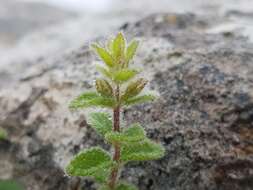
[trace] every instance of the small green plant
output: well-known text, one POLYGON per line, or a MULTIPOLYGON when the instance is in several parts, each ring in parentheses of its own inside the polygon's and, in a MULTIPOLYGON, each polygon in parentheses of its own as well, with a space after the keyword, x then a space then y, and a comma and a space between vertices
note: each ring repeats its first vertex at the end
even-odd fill
POLYGON ((142 161, 158 159, 163 157, 165 150, 161 145, 152 141, 147 138, 144 130, 139 123, 135 123, 127 127, 122 125, 120 117, 121 109, 125 107, 154 100, 155 96, 150 93, 140 94, 148 81, 143 78, 135 79, 139 71, 131 67, 131 62, 136 52, 138 45, 138 41, 134 40, 128 45, 122 33, 119 33, 115 38, 109 41, 105 48, 95 44, 91 45, 105 64, 96 66, 97 70, 101 73, 103 77, 95 82, 96 91, 86 92, 74 99, 70 104, 70 109, 77 109, 97 106, 98 107, 113 109, 112 120, 110 114, 101 112, 90 113, 88 117, 88 124, 93 128, 109 143, 113 146, 114 150, 113 155, 99 147, 95 147, 82 151, 72 159, 66 169, 66 173, 71 176, 86 176, 94 178, 100 185, 99 190, 138 190, 135 186, 118 180, 120 168, 125 164, 131 161, 142 161))

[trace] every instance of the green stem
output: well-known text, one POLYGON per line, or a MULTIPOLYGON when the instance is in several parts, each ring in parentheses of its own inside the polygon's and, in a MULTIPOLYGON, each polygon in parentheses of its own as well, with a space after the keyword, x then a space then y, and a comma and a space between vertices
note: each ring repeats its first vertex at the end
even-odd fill
MULTIPOLYGON (((120 145, 118 144, 114 144, 114 154, 113 159, 117 164, 117 166, 116 166, 112 169, 110 178, 108 186, 113 190, 115 187, 115 183, 116 185, 119 170, 120 154, 120 145)), ((120 105, 116 105, 118 106, 113 110, 113 130, 119 132, 120 132, 120 105)), ((116 98, 118 103, 119 103, 119 99, 120 91, 119 85, 117 85, 115 95, 116 98)))

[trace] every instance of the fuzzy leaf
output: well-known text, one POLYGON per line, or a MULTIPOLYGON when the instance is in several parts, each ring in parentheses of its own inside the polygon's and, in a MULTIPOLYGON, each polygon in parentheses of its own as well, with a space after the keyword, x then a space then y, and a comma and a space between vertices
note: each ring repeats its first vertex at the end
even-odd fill
POLYGON ((119 59, 120 57, 124 56, 125 44, 125 39, 122 33, 118 33, 118 35, 116 37, 113 41, 112 47, 113 53, 115 59, 119 59))
POLYGON ((112 131, 113 126, 112 121, 109 117, 109 114, 100 112, 95 112, 97 113, 93 113, 89 114, 88 121, 87 119, 88 124, 96 130, 99 134, 103 136, 107 133, 112 131))
POLYGON ((135 124, 129 127, 130 128, 126 128, 120 133, 121 132, 117 132, 111 131, 113 132, 106 133, 105 138, 107 141, 113 143, 113 142, 124 143, 128 143, 142 141, 144 138, 145 140, 145 132, 143 128, 138 124, 135 124))
POLYGON ((126 100, 139 94, 143 89, 147 83, 147 80, 146 80, 142 78, 141 78, 136 81, 130 83, 127 87, 124 93, 121 98, 122 100, 126 100))
POLYGON ((4 129, 0 128, 0 140, 5 140, 7 137, 7 133, 4 129))
POLYGON ((107 66, 112 67, 113 67, 114 63, 113 58, 109 52, 105 49, 95 44, 92 45, 92 46, 96 51, 97 53, 107 66))
POLYGON ((99 65, 96 65, 96 67, 97 71, 98 71, 106 77, 110 78, 111 79, 112 78, 111 74, 109 70, 99 65))
POLYGON ((66 168, 66 173, 71 176, 86 176, 93 177, 101 182, 106 180, 107 176, 107 175, 110 171, 111 167, 113 166, 113 162, 110 156, 107 152, 102 149, 98 147, 95 147, 81 152, 72 159, 69 164, 66 168))
POLYGON ((114 73, 114 81, 118 82, 122 83, 120 82, 125 82, 131 79, 138 74, 138 71, 134 69, 124 69, 120 70, 114 73))
POLYGON ((131 105, 145 103, 151 101, 153 101, 155 98, 155 96, 150 94, 146 95, 142 95, 134 97, 124 100, 123 104, 127 106, 131 105))
POLYGON ((113 97, 113 90, 110 84, 107 80, 101 79, 96 79, 96 89, 99 94, 106 97, 113 97))
POLYGON ((137 48, 139 44, 138 42, 134 40, 134 42, 133 40, 127 48, 126 53, 126 57, 127 63, 133 58, 136 52, 137 48))
MULTIPOLYGON (((135 186, 131 184, 125 183, 120 183, 113 189, 116 190, 137 190, 139 189, 135 186)), ((111 190, 108 186, 104 185, 105 186, 102 186, 98 189, 101 190, 111 190)))
POLYGON ((111 108, 114 107, 115 103, 115 101, 113 98, 105 97, 101 96, 95 92, 87 92, 82 94, 70 102, 69 108, 74 109, 90 107, 97 106, 103 107, 107 107, 111 108))
POLYGON ((158 159, 164 156, 165 150, 163 146, 159 144, 153 142, 147 139, 143 141, 142 142, 132 143, 128 145, 124 145, 122 149, 122 153, 121 160, 124 161, 142 161, 158 159))

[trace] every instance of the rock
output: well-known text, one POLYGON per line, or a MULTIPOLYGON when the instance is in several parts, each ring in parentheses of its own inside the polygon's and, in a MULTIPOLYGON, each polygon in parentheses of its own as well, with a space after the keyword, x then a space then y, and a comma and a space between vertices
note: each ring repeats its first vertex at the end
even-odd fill
MULTIPOLYGON (((127 38, 137 37, 141 42, 136 59, 137 66, 144 69, 144 75, 151 81, 149 88, 158 92, 160 96, 155 103, 136 106, 123 111, 123 116, 127 123, 139 121, 145 128, 152 139, 162 142, 166 148, 166 156, 160 160, 154 161, 128 164, 121 174, 123 178, 130 181, 139 186, 140 190, 182 190, 203 189, 214 190, 219 189, 248 190, 252 189, 253 183, 253 90, 253 45, 244 37, 232 31, 230 36, 223 33, 209 33, 208 29, 215 24, 211 18, 199 17, 193 14, 154 14, 135 23, 129 23, 123 27, 127 38)), ((71 113, 66 106, 70 100, 81 92, 91 88, 94 79, 98 74, 94 68, 94 64, 99 61, 86 45, 68 52, 59 55, 46 57, 18 73, 12 85, 6 85, 0 92, 0 126, 9 131, 10 138, 7 143, 0 143, 0 151, 6 153, 0 155, 0 163, 8 157, 13 159, 8 160, 9 167, 5 167, 5 173, 21 181, 26 185, 27 189, 40 190, 58 189, 62 190, 83 188, 93 190, 96 186, 88 179, 71 178, 64 175, 64 168, 74 154, 80 150, 98 144, 109 150, 109 146, 87 125, 85 115, 89 110, 71 113)), ((96 40, 103 41, 104 37, 96 40)))

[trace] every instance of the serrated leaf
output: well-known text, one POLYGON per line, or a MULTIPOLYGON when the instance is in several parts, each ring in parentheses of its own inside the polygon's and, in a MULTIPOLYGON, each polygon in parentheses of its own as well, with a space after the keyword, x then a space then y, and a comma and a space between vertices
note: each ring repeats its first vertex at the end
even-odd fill
MULTIPOLYGON (((115 190, 137 190, 139 189, 135 186, 134 185, 122 182, 118 184, 114 189, 115 190)), ((112 190, 106 185, 104 185, 100 187, 99 190, 112 190)))
POLYGON ((163 146, 159 144, 153 142, 147 139, 141 142, 136 143, 132 143, 128 145, 124 145, 122 148, 121 156, 121 160, 126 162, 127 161, 144 161, 158 159, 164 156, 165 150, 163 146))
POLYGON ((125 82, 131 79, 136 76, 137 73, 138 75, 138 71, 134 69, 124 69, 120 70, 114 73, 113 76, 114 81, 118 82, 120 83, 125 82))
POLYGON ((113 41, 112 47, 114 58, 117 60, 121 58, 123 55, 124 57, 125 45, 125 39, 122 33, 118 33, 118 34, 113 41))
POLYGON ((96 89, 99 94, 103 96, 109 97, 113 97, 113 90, 110 84, 107 80, 103 79, 96 79, 96 89))
POLYGON ((107 176, 106 174, 109 174, 110 172, 111 167, 113 166, 113 162, 110 156, 107 152, 102 149, 98 147, 95 147, 81 152, 72 159, 69 164, 66 168, 66 173, 71 176, 86 176, 93 177, 101 182, 106 180, 107 176))
POLYGON ((106 77, 110 78, 111 80, 112 76, 109 70, 99 65, 96 65, 96 67, 97 71, 98 71, 106 77))
POLYGON ((124 100, 123 104, 127 106, 132 105, 144 103, 151 101, 153 101, 156 97, 154 95, 148 94, 150 95, 142 95, 134 97, 124 100))
POLYGON ((107 141, 113 143, 113 142, 122 143, 128 143, 142 141, 144 138, 145 140, 145 132, 143 128, 139 124, 135 123, 137 124, 134 124, 128 128, 124 128, 123 132, 117 132, 113 131, 108 133, 106 133, 105 138, 107 141))
POLYGON ((143 89, 147 83, 147 80, 146 80, 142 78, 139 79, 135 81, 130 83, 127 87, 123 95, 122 94, 121 100, 123 100, 123 101, 135 96, 137 96, 143 89))
POLYGON ((4 129, 0 128, 0 140, 4 140, 7 139, 7 133, 4 129))
POLYGON ((107 107, 111 108, 115 106, 115 101, 113 98, 105 97, 101 96, 95 92, 87 92, 82 94, 70 102, 69 107, 70 109, 74 109, 90 107, 96 106, 103 107, 107 107))
POLYGON ((126 53, 126 59, 127 63, 133 58, 136 52, 137 48, 139 44, 138 42, 134 40, 134 41, 131 42, 127 48, 126 53))
POLYGON ((110 118, 109 114, 100 112, 97 112, 89 114, 88 119, 87 121, 89 125, 95 129, 99 134, 103 136, 107 133, 112 131, 113 126, 112 121, 110 118))
POLYGON ((112 67, 114 66, 114 63, 112 55, 105 49, 95 44, 92 45, 92 46, 96 51, 97 53, 107 66, 112 67))

